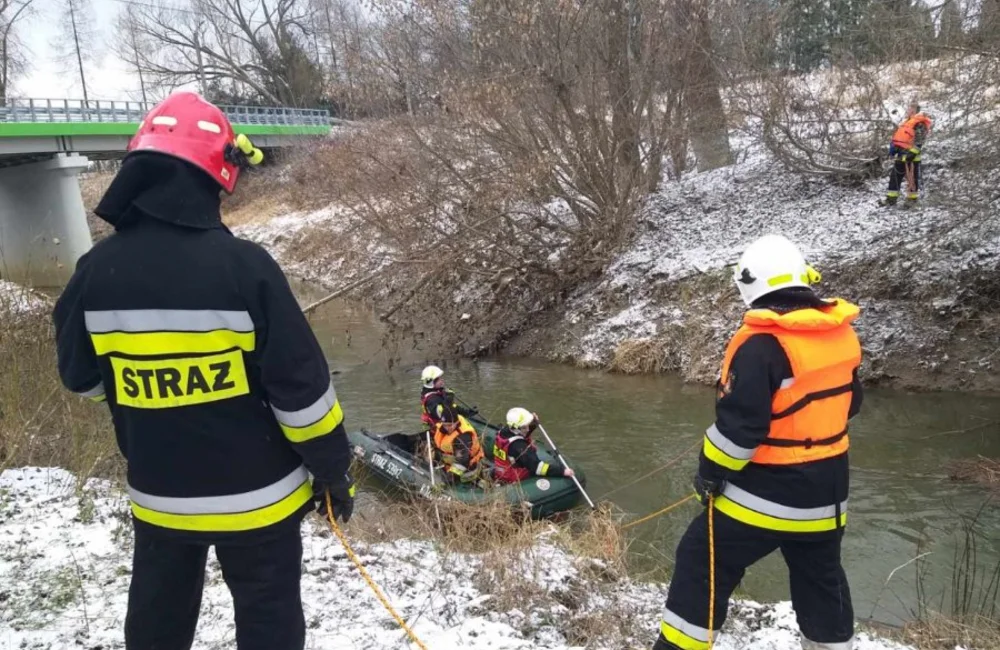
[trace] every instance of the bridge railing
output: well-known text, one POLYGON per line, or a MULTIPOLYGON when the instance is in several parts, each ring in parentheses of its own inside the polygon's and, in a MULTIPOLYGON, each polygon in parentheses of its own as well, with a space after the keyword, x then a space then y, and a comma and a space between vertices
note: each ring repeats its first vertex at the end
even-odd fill
MULTIPOLYGON (((156 104, 151 102, 96 100, 48 99, 22 98, 14 99, 8 98, 6 104, 0 107, 0 122, 32 122, 55 123, 80 122, 98 123, 103 122, 118 122, 135 123, 141 121, 145 114, 156 104)), ((329 126, 331 122, 328 110, 279 107, 235 105, 218 105, 233 124, 252 125, 329 126)))

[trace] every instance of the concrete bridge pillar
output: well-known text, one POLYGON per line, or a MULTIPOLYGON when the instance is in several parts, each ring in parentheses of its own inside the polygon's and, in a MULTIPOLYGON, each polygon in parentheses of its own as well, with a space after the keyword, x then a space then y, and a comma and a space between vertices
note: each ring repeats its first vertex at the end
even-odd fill
POLYGON ((87 168, 88 158, 75 154, 56 154, 52 159, 0 168, 0 278, 35 287, 57 287, 65 285, 73 271, 77 260, 93 246, 77 175, 87 168))

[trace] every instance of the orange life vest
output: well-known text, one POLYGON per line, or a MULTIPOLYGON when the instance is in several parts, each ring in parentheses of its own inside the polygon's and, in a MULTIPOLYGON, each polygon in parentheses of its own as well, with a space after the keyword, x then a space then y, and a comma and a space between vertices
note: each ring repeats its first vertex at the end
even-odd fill
POLYGON ((478 465, 484 458, 484 453, 481 447, 476 429, 463 417, 459 416, 458 425, 451 434, 447 433, 442 429, 442 423, 435 423, 434 428, 434 445, 441 454, 443 466, 446 472, 451 472, 456 460, 454 453, 454 441, 460 434, 472 434, 472 442, 469 465, 466 469, 471 469, 478 465))
POLYGON ((727 384, 731 361, 742 343, 755 334, 771 334, 778 340, 790 362, 793 379, 786 380, 773 397, 771 423, 768 437, 757 449, 750 462, 759 464, 786 465, 816 461, 845 453, 850 445, 847 430, 848 416, 852 395, 853 372, 860 365, 861 349, 858 338, 851 324, 859 314, 858 306, 842 300, 836 300, 828 307, 798 310, 783 314, 763 309, 748 310, 744 318, 744 323, 729 343, 722 367, 721 377, 723 386, 727 384))
POLYGON ((922 125, 929 134, 931 127, 931 120, 925 115, 921 113, 917 113, 904 121, 895 132, 892 138, 892 143, 901 148, 908 149, 913 148, 916 144, 915 137, 917 125, 922 125))

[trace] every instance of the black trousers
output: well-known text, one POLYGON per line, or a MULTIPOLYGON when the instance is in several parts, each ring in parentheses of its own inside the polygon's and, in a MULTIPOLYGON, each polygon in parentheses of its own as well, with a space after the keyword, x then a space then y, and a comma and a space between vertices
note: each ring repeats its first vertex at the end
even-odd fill
MULTIPOLYGON (((791 598, 802 636, 819 643, 843 643, 853 637, 853 610, 849 588, 840 557, 842 532, 816 534, 815 538, 804 535, 774 533, 744 524, 716 511, 714 515, 715 541, 715 612, 713 627, 717 633, 726 619, 729 598, 744 576, 746 569, 775 550, 780 550, 789 569, 791 598)), ((689 525, 677 548, 675 571, 670 583, 666 605, 667 611, 698 628, 709 629, 709 546, 707 509, 689 525)), ((667 641, 661 634, 654 647, 658 650, 681 650, 679 646, 667 641)))
MULTIPOLYGON (((236 647, 240 650, 303 650, 305 638, 305 627, 300 591, 302 544, 298 526, 290 528, 262 543, 245 545, 217 544, 215 549, 225 581, 233 597, 235 611, 236 647)), ((162 538, 137 527, 131 580, 125 626, 126 650, 189 650, 192 646, 201 603, 208 545, 162 538)))
POLYGON ((920 172, 920 162, 916 161, 908 163, 904 163, 901 159, 897 158, 890 173, 888 191, 890 197, 898 197, 902 188, 907 188, 907 192, 909 192, 906 173, 906 164, 912 165, 914 181, 914 193, 919 190, 920 172))

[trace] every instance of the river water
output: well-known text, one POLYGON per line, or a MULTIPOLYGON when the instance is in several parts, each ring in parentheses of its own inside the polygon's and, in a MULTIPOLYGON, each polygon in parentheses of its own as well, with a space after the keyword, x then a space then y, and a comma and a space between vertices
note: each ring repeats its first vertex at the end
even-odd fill
MULTIPOLYGON (((426 358, 417 346, 389 353, 382 349, 382 334, 367 310, 336 301, 317 310, 310 320, 329 358, 349 429, 364 427, 374 431, 416 430, 419 426, 419 372, 428 361, 444 366, 449 387, 493 422, 499 422, 508 408, 519 405, 537 412, 569 461, 586 470, 589 494, 596 499, 675 458, 696 443, 713 419, 713 389, 685 384, 671 377, 622 376, 551 363, 504 359, 447 362, 426 358)), ((988 498, 981 488, 949 481, 945 468, 949 460, 978 456, 1000 456, 1000 397, 949 393, 915 394, 869 389, 862 413, 852 422, 851 487, 848 526, 842 551, 858 617, 895 625, 911 618, 917 607, 917 574, 919 568, 926 598, 933 604, 949 604, 955 551, 961 547, 960 521, 979 512, 977 562, 988 569, 1000 561, 1000 498, 983 507, 988 498), (892 572, 921 553, 931 555, 892 572)), ((690 519, 700 506, 692 503, 630 531, 636 578, 668 579, 674 548, 690 519)), ((632 518, 651 512, 690 493, 690 479, 696 465, 696 451, 689 451, 674 467, 607 497, 632 518)), ((750 568, 738 594, 758 600, 788 599, 787 573, 778 553, 750 568)), ((320 296, 313 288, 296 287, 303 304, 320 296)))

